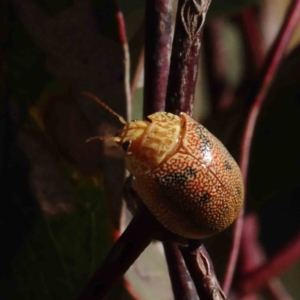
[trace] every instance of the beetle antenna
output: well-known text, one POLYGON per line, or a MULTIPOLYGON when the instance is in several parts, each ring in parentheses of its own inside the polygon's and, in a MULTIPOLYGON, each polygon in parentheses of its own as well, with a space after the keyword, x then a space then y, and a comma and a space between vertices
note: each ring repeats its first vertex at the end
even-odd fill
POLYGON ((127 124, 127 123, 123 117, 117 113, 111 108, 106 104, 100 100, 100 99, 95 96, 91 94, 86 92, 82 92, 81 95, 87 97, 91 99, 103 107, 107 110, 112 114, 116 116, 122 124, 127 124))
POLYGON ((95 136, 93 137, 89 138, 85 141, 87 142, 90 142, 96 140, 112 140, 116 142, 117 143, 121 142, 121 138, 120 137, 116 137, 100 136, 95 136))

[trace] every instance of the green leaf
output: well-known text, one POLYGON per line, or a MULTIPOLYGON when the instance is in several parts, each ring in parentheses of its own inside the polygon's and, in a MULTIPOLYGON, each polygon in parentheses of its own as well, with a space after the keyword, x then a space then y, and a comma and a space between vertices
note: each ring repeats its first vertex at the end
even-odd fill
MULTIPOLYGON (((30 132, 22 131, 18 142, 25 152, 29 161, 31 170, 29 177, 31 189, 38 202, 32 214, 25 213, 29 208, 28 203, 22 203, 22 199, 15 197, 14 201, 18 202, 19 209, 24 217, 24 223, 30 224, 23 235, 19 248, 13 258, 10 284, 15 287, 10 290, 4 289, 10 297, 6 299, 73 299, 79 293, 106 255, 112 242, 109 227, 110 219, 106 202, 101 191, 101 186, 95 178, 87 178, 80 180, 74 176, 75 183, 69 180, 59 164, 58 164, 44 139, 30 132)), ((15 211, 7 211, 7 214, 14 215, 15 211)))

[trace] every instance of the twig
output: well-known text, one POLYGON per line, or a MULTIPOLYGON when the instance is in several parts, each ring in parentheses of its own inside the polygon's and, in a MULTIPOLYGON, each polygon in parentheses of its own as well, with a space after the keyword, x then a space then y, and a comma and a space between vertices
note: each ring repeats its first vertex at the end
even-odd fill
POLYGON ((124 83, 126 99, 127 107, 127 120, 131 120, 131 101, 132 99, 130 83, 130 57, 128 43, 127 41, 126 28, 122 11, 120 9, 117 0, 114 0, 114 3, 116 11, 116 15, 118 27, 119 39, 123 48, 124 58, 124 83))
POLYGON ((138 86, 138 83, 140 79, 141 73, 143 72, 144 68, 144 49, 142 49, 139 56, 138 61, 134 74, 131 87, 131 91, 132 99, 134 98, 136 90, 138 86))
POLYGON ((268 261, 262 266, 249 274, 239 282, 238 289, 240 295, 244 295, 255 292, 269 282, 270 280, 279 275, 286 269, 294 263, 300 256, 300 233, 298 233, 280 252, 268 261))
POLYGON ((232 247, 230 253, 229 261, 227 267, 224 280, 222 287, 225 293, 228 294, 231 286, 234 273, 238 256, 239 252, 240 244, 241 237, 243 224, 244 210, 244 206, 243 206, 234 224, 234 233, 232 247))
POLYGON ((172 18, 171 13, 173 0, 146 0, 146 13, 145 28, 146 32, 145 43, 145 71, 144 94, 144 115, 148 115, 158 111, 165 111, 165 102, 167 85, 167 81, 169 74, 170 57, 171 51, 172 36, 171 32, 172 24, 172 18))
MULTIPOLYGON (((244 98, 244 95, 252 95, 251 90, 253 89, 253 85, 257 82, 257 76, 260 74, 264 60, 264 55, 261 31, 259 27, 258 19, 256 13, 257 8, 252 7, 244 9, 235 17, 233 19, 236 23, 239 30, 241 34, 241 40, 243 45, 244 61, 245 65, 243 74, 237 87, 235 95, 237 100, 238 99, 244 98)), ((249 108, 253 102, 245 102, 243 107, 249 108)), ((251 100, 254 101, 254 97, 247 97, 251 100)))
POLYGON ((102 265, 94 274, 77 300, 82 300, 103 299, 113 285, 128 269, 132 264, 150 243, 153 238, 153 233, 155 229, 160 227, 156 220, 148 211, 147 209, 143 208, 137 212, 126 229, 113 246, 102 265))
POLYGON ((224 27, 225 23, 223 19, 218 18, 218 19, 210 21, 205 28, 204 33, 204 40, 205 38, 204 47, 205 55, 207 67, 207 72, 210 95, 210 100, 212 107, 213 112, 223 111, 229 108, 233 102, 234 98, 234 93, 233 89, 230 85, 228 79, 228 68, 224 44, 224 40, 222 38, 224 34, 224 27))
POLYGON ((166 106, 166 111, 175 113, 177 114, 181 112, 192 113, 194 97, 195 87, 199 65, 199 54, 201 43, 201 35, 202 29, 211 0, 179 0, 178 7, 171 59, 170 72, 167 91, 166 106))
MULTIPOLYGON (((193 106, 195 86, 199 67, 199 54, 201 42, 201 32, 205 19, 208 8, 210 4, 210 0, 206 1, 197 1, 179 0, 174 38, 172 51, 170 71, 166 102, 166 111, 177 114, 182 111, 191 114, 193 106)), ((191 247, 181 249, 181 253, 184 258, 187 267, 193 280, 199 296, 201 300, 210 299, 218 299, 213 297, 217 295, 222 295, 226 299, 223 293, 217 288, 218 284, 208 254, 202 245, 199 248, 191 247)), ((194 299, 196 296, 191 287, 188 273, 180 255, 176 250, 177 246, 172 245, 172 251, 166 248, 167 256, 172 256, 167 258, 168 261, 173 260, 173 269, 169 267, 175 299, 182 299, 181 295, 186 295, 190 299, 194 299), (177 274, 171 274, 176 271, 177 274)), ((191 244, 199 243, 199 241, 192 241, 191 244)))
POLYGON ((183 299, 188 300, 195 300, 199 299, 196 292, 195 287, 190 275, 187 270, 180 251, 179 250, 177 245, 173 243, 164 243, 164 249, 167 261, 173 292, 175 300, 179 300, 183 299))
MULTIPOLYGON (((258 239, 259 229, 259 224, 258 219, 256 215, 248 215, 245 219, 243 229, 243 233, 241 241, 241 250, 239 261, 239 266, 238 271, 241 275, 244 274, 251 273, 261 266, 266 259, 266 255, 261 247, 258 239)), ((275 278, 266 283, 266 292, 275 300, 292 300, 288 293, 282 285, 279 279, 275 278)), ((244 298, 248 300, 249 294, 244 298)))
MULTIPOLYGON (((166 111, 172 112, 177 114, 182 111, 191 114, 193 105, 195 86, 199 64, 199 54, 201 42, 201 32, 207 11, 211 1, 202 1, 190 0, 179 0, 171 60, 170 74, 168 84, 166 103, 166 111)), ((216 299, 226 299, 226 297, 220 288, 214 272, 214 270, 208 254, 200 241, 194 241, 190 240, 190 247, 181 248, 181 253, 185 261, 186 267, 184 265, 181 258, 174 245, 166 246, 172 247, 172 251, 166 247, 166 254, 174 257, 167 257, 168 262, 172 259, 175 264, 173 267, 174 271, 169 267, 175 299, 183 299, 180 295, 187 293, 188 299, 194 299, 196 296, 190 286, 189 277, 186 268, 187 267, 195 285, 198 295, 201 300, 216 299), (176 271, 177 275, 171 274, 176 271)))
POLYGON ((181 252, 183 256, 188 269, 192 277, 200 299, 203 300, 216 300, 227 299, 220 286, 216 277, 214 270, 213 265, 209 258, 209 256, 204 247, 201 243, 201 241, 195 241, 191 240, 189 247, 181 248, 181 252))
MULTIPOLYGON (((145 53, 145 75, 144 98, 144 117, 153 113, 153 112, 166 110, 165 109, 167 85, 169 74, 172 39, 171 29, 172 21, 171 13, 172 5, 172 1, 168 0, 146 0, 146 30, 145 53)), ((197 294, 181 255, 176 244, 170 243, 164 243, 165 253, 174 295, 174 299, 182 299, 193 300, 197 299, 197 294)))
POLYGON ((247 57, 246 62, 248 66, 247 70, 249 70, 252 75, 257 73, 257 71, 261 68, 263 61, 264 56, 263 55, 263 50, 261 33, 258 25, 258 21, 253 8, 247 8, 241 11, 238 17, 240 21, 243 39, 243 43, 245 46, 247 57))
POLYGON ((270 297, 270 299, 277 300, 293 300, 293 299, 289 294, 278 278, 276 278, 268 281, 268 282, 266 285, 267 290, 266 291, 270 297))
MULTIPOLYGON (((241 150, 240 165, 242 172, 246 189, 249 159, 252 139, 253 134, 258 115, 264 99, 274 77, 280 63, 285 53, 285 49, 300 18, 300 0, 293 0, 290 6, 283 24, 276 40, 266 60, 261 79, 256 87, 255 100, 249 114, 246 125, 245 131, 241 145, 241 150)), ((224 293, 228 293, 231 285, 234 272, 239 251, 240 242, 243 223, 244 211, 243 207, 235 223, 234 230, 234 238, 229 261, 223 286, 224 293)))

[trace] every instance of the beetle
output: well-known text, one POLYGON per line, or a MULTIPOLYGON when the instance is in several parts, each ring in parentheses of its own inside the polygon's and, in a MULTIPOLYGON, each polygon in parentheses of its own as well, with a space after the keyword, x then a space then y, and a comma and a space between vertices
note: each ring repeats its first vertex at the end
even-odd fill
POLYGON ((147 120, 127 122, 98 98, 88 93, 81 93, 95 101, 119 118, 120 122, 124 124, 124 128, 113 137, 95 137, 88 139, 112 139, 125 150, 125 166, 133 176, 132 187, 149 210, 162 225, 172 232, 185 238, 198 239, 210 236, 222 231, 232 224, 239 212, 243 204, 244 192, 242 175, 236 162, 219 140, 204 127, 184 112, 177 115, 166 112, 157 112, 148 116, 147 120))

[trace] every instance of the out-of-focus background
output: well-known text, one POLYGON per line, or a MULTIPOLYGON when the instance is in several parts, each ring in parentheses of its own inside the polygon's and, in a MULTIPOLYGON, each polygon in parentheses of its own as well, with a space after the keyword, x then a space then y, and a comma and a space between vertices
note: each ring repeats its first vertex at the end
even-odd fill
MULTIPOLYGON (((124 85, 123 49, 119 41, 115 7, 112 0, 2 0, 0 4, 0 98, 0 131, 1 135, 0 162, 1 173, 0 220, 1 245, 0 266, 0 299, 74 299, 104 258, 113 242, 118 226, 126 224, 130 215, 122 206, 122 192, 125 173, 122 152, 110 144, 98 142, 84 143, 87 138, 97 135, 113 136, 122 125, 117 119, 91 100, 79 95, 84 91, 96 95, 120 114, 126 117, 126 103, 124 85)), ((300 73, 299 29, 288 47, 289 55, 283 63, 260 116, 251 155, 247 212, 257 213, 261 226, 260 239, 268 254, 277 253, 299 230, 300 210, 299 197, 300 161, 299 157, 300 73)), ((212 0, 207 21, 208 26, 218 26, 227 83, 236 95, 236 101, 243 107, 243 88, 251 86, 256 76, 248 76, 251 68, 247 65, 247 44, 239 27, 242 14, 249 9, 256 14, 260 34, 259 49, 262 58, 270 46, 279 29, 290 0, 212 0)), ((154 242, 126 274, 127 286, 121 281, 111 294, 110 299, 173 299, 170 283, 161 245, 154 242)), ((212 106, 214 92, 210 84, 209 54, 204 37, 201 68, 196 93, 194 118, 205 123, 225 143, 237 158, 238 142, 233 136, 238 125, 246 117, 244 108, 234 110, 229 114, 214 113, 212 106)), ((143 71, 141 66, 144 35, 144 12, 145 4, 143 0, 118 0, 125 17, 131 60, 131 76, 135 86, 132 108, 132 119, 142 119, 143 71)), ((207 240, 206 244, 220 280, 223 276, 231 241, 231 228, 223 233, 207 240)), ((294 299, 300 298, 299 282, 300 267, 296 264, 281 275, 282 282, 294 299)), ((262 294, 262 299, 269 299, 262 294)))

